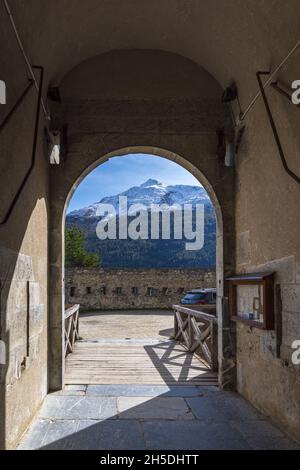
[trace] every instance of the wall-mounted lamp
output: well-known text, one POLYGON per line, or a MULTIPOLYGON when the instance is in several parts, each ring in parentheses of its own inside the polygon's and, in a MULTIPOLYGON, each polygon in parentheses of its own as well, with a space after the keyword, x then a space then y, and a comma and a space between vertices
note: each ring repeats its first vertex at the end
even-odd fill
POLYGON ((54 144, 52 148, 52 150, 50 156, 50 164, 53 165, 59 165, 60 163, 60 144, 54 144))
POLYGON ((2 80, 0 80, 0 104, 6 104, 6 85, 4 81, 2 80))
POLYGON ((235 143, 234 136, 230 138, 228 134, 226 135, 224 128, 221 128, 216 131, 218 141, 217 145, 217 149, 216 153, 218 158, 223 162, 225 166, 230 167, 235 167, 235 143))
POLYGON ((61 138, 61 133, 57 131, 50 131, 46 126, 45 129, 45 133, 46 149, 48 162, 52 165, 60 165, 61 143, 62 145, 61 138))
POLYGON ((49 154, 49 163, 52 165, 59 165, 61 162, 61 152, 65 145, 66 136, 64 131, 65 129, 63 118, 63 110, 61 100, 60 92, 58 87, 49 87, 47 94, 47 107, 48 107, 50 116, 49 129, 47 133, 47 139, 49 154))
MULTIPOLYGON (((239 116, 243 113, 242 112, 241 105, 239 100, 238 91, 236 84, 233 81, 223 92, 221 99, 221 102, 224 103, 228 104, 232 103, 236 101, 238 105, 238 110, 239 116)), ((230 106, 230 110, 235 127, 236 126, 238 126, 239 119, 240 118, 236 119, 234 113, 232 106, 230 106)))
POLYGON ((230 141, 226 141, 226 151, 224 161, 225 166, 228 167, 234 167, 235 165, 235 146, 234 141, 228 142, 230 141))

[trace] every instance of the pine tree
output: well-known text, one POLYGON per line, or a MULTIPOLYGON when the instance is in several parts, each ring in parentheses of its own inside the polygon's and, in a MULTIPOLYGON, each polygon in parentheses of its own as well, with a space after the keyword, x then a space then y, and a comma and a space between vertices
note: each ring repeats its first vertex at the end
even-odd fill
POLYGON ((66 267, 101 267, 101 260, 100 253, 91 252, 87 252, 85 248, 85 241, 83 232, 79 228, 75 227, 70 228, 66 227, 65 234, 65 263, 66 267))

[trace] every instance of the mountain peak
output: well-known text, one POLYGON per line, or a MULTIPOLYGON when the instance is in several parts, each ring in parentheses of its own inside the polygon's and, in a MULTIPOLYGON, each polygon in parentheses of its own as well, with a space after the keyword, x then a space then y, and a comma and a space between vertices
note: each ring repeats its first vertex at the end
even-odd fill
POLYGON ((157 180, 155 179, 151 179, 151 178, 147 180, 147 181, 140 185, 140 187, 149 187, 155 185, 159 185, 163 184, 161 183, 157 180))
POLYGON ((171 205, 175 203, 183 205, 184 204, 191 204, 194 206, 197 204, 205 204, 205 206, 211 206, 211 202, 204 188, 200 186, 178 185, 169 186, 155 179, 151 178, 139 186, 134 186, 123 192, 112 196, 106 196, 98 202, 74 211, 68 214, 70 217, 89 218, 97 217, 97 212, 100 204, 111 204, 117 212, 119 209, 119 196, 126 196, 128 200, 128 206, 135 204, 143 204, 144 206, 149 208, 152 204, 157 205, 166 204, 171 205))

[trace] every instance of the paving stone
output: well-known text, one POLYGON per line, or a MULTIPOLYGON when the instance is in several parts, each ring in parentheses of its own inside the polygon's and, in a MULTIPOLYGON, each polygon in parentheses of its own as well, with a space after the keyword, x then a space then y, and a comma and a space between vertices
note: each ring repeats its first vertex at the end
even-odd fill
POLYGON ((233 429, 229 424, 221 423, 205 423, 197 420, 191 421, 158 421, 146 421, 142 423, 147 449, 159 450, 163 449, 168 450, 215 450, 219 449, 222 450, 226 449, 230 450, 237 449, 249 450, 250 446, 237 430, 233 429))
POLYGON ((288 438, 274 438, 267 436, 261 436, 253 438, 247 439, 248 443, 253 450, 300 450, 300 445, 294 441, 288 438))
POLYGON ((60 390, 62 391, 52 392, 51 391, 51 395, 58 396, 85 396, 86 393, 84 391, 70 390, 60 390))
POLYGON ((149 385, 113 386, 87 387, 87 396, 81 386, 69 387, 61 392, 73 394, 67 395, 54 393, 47 396, 39 414, 20 444, 19 449, 76 449, 115 450, 150 449, 165 450, 239 449, 300 449, 299 445, 290 439, 237 393, 225 392, 214 387, 158 386, 149 385), (142 392, 149 395, 138 396, 142 392))
POLYGON ((194 417, 190 411, 184 399, 180 397, 157 397, 153 398, 145 397, 119 397, 117 400, 120 419, 180 419, 178 420, 194 419, 194 417))
MULTIPOLYGON (((69 435, 54 442, 46 443, 42 449, 95 450, 141 450, 145 449, 145 445, 142 433, 141 425, 136 421, 127 421, 111 420, 104 421, 82 420, 78 422, 76 433, 69 435)), ((60 423, 64 423, 62 420, 60 423)))
POLYGON ((19 450, 43 449, 60 450, 74 450, 78 449, 83 450, 107 450, 114 449, 118 450, 131 449, 145 449, 144 441, 142 435, 142 429, 139 423, 134 421, 115 421, 73 420, 59 420, 55 421, 45 420, 38 420, 34 425, 20 446, 19 450))
POLYGON ((21 441, 18 447, 19 450, 32 450, 37 449, 42 446, 49 424, 49 420, 44 420, 37 419, 33 423, 21 441))
POLYGON ((271 439, 287 437, 283 432, 276 427, 272 425, 269 421, 257 420, 246 420, 248 421, 242 420, 244 421, 231 421, 231 425, 238 430, 241 434, 247 438, 257 438, 261 437, 266 436, 271 439))
POLYGON ((221 398, 213 396, 205 396, 199 397, 186 398, 187 402, 195 416, 199 419, 215 421, 218 422, 232 420, 252 420, 265 419, 264 416, 244 400, 242 400, 237 397, 223 397, 221 398))
POLYGON ((51 392, 51 395, 63 395, 61 396, 68 395, 79 396, 83 396, 85 395, 87 386, 85 385, 66 385, 64 389, 55 392, 51 392))
POLYGON ((209 386, 203 386, 197 386, 198 390, 199 388, 199 394, 200 396, 213 395, 218 395, 218 398, 222 396, 227 396, 229 392, 223 390, 217 386, 207 385, 209 386))
POLYGON ((173 396, 187 397, 196 396, 201 396, 202 394, 201 387, 191 386, 168 386, 144 385, 140 385, 88 385, 86 393, 87 395, 106 396, 129 396, 127 397, 142 396, 144 397, 149 396, 159 396, 163 395, 164 397, 173 396))
POLYGON ((116 398, 110 397, 90 397, 84 396, 80 397, 74 396, 62 396, 48 395, 39 413, 39 418, 56 419, 93 419, 98 420, 111 418, 115 418, 117 413, 116 398))
POLYGON ((66 385, 63 391, 86 391, 87 386, 85 385, 77 384, 79 385, 70 384, 72 385, 66 385))

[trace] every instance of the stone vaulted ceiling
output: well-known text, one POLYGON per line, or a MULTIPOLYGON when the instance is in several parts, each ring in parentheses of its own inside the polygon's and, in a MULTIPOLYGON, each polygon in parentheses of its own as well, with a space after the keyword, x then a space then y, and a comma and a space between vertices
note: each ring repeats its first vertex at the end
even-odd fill
MULTIPOLYGON (((236 80, 241 91, 241 98, 248 102, 257 88, 257 84, 254 72, 259 69, 274 68, 300 38, 300 4, 299 0, 212 0, 53 0, 10 0, 9 4, 26 49, 32 61, 44 65, 49 79, 52 83, 59 83, 66 73, 79 63, 94 56, 116 49, 156 49, 172 52, 188 58, 199 64, 210 73, 224 86, 232 79, 236 80)), ((295 55, 283 73, 289 80, 293 75, 295 68, 295 55)))

